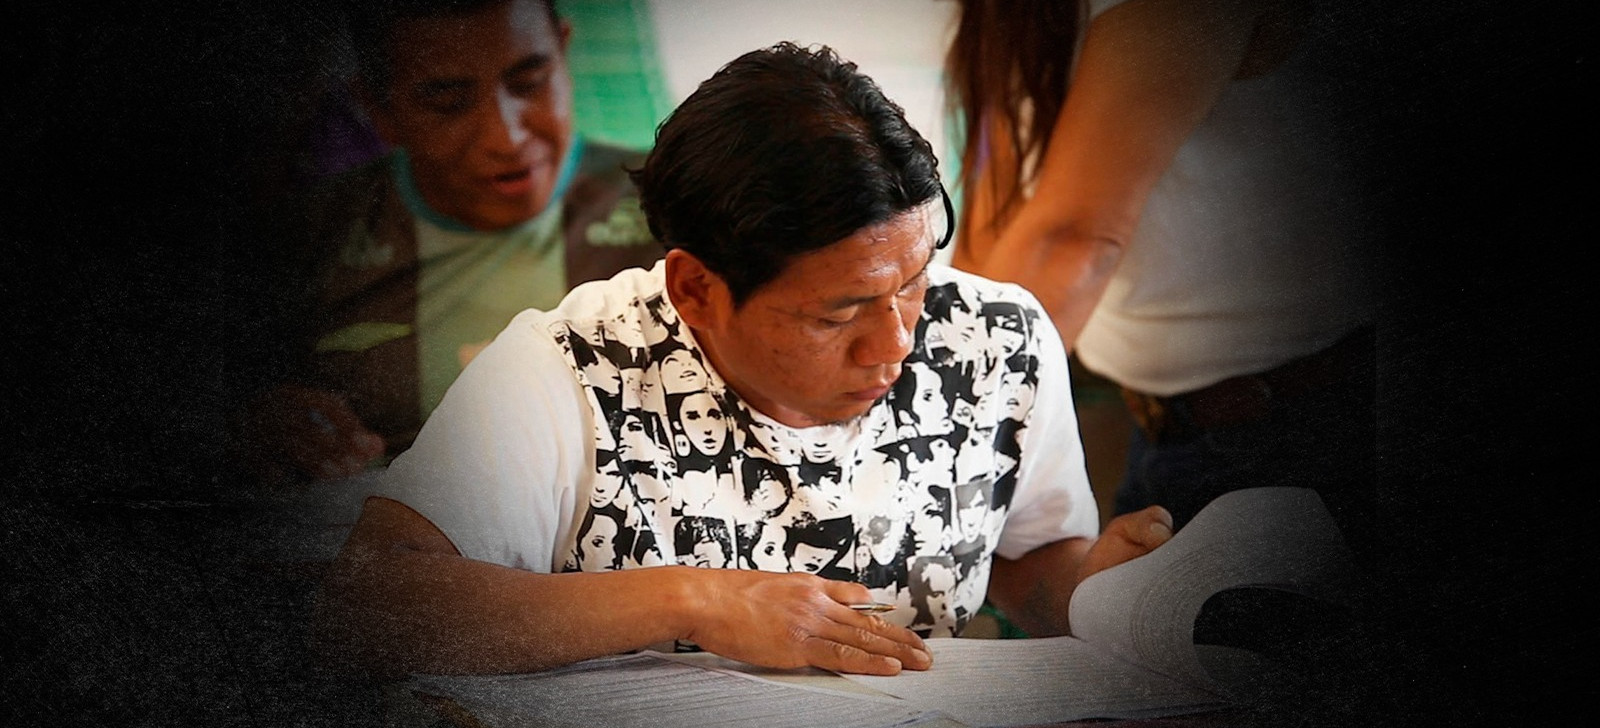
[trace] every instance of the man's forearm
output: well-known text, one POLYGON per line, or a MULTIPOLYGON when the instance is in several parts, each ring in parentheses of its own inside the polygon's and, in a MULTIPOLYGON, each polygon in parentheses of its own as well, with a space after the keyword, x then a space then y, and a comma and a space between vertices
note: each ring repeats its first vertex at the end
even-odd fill
POLYGON ((315 641, 326 655, 386 676, 416 672, 462 674, 534 671, 597 656, 621 652, 680 637, 691 628, 693 603, 702 596, 694 587, 700 574, 688 567, 665 567, 619 572, 570 574, 540 574, 464 558, 444 534, 410 508, 389 499, 371 498, 318 594, 315 641))
POLYGON ((714 654, 781 669, 811 665, 835 671, 888 675, 907 669, 926 669, 932 660, 921 640, 910 630, 850 609, 847 605, 872 598, 865 586, 806 574, 670 566, 590 573, 537 574, 462 557, 447 536, 416 512, 393 500, 371 497, 326 580, 318 602, 316 639, 319 649, 331 658, 350 661, 383 678, 414 672, 461 674, 530 672, 679 639, 691 639, 714 654))
POLYGON ((686 612, 688 567, 666 567, 602 573, 536 574, 452 555, 398 549, 366 563, 346 563, 329 578, 318 607, 319 634, 326 646, 354 658, 361 666, 380 674, 419 672, 446 674, 481 674, 537 671, 593 657, 623 652, 680 637, 676 616, 686 612))

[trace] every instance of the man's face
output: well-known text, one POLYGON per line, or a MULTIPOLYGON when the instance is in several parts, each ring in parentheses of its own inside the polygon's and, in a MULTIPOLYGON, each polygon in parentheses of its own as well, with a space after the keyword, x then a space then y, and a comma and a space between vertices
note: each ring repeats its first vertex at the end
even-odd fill
POLYGON ((912 351, 913 334, 928 284, 926 270, 937 242, 928 224, 926 209, 916 209, 878 225, 870 226, 834 244, 794 259, 776 279, 759 289, 735 310, 726 295, 714 299, 715 316, 707 328, 695 329, 718 371, 734 390, 759 411, 792 428, 847 421, 866 413, 899 376, 903 359, 912 351))
POLYGON ((396 25, 387 50, 391 68, 390 101, 371 105, 372 117, 385 141, 407 149, 418 190, 434 210, 480 230, 498 230, 526 221, 543 209, 550 200, 571 136, 571 83, 565 63, 567 27, 553 27, 546 7, 536 0, 510 0, 463 15, 406 19, 396 25))

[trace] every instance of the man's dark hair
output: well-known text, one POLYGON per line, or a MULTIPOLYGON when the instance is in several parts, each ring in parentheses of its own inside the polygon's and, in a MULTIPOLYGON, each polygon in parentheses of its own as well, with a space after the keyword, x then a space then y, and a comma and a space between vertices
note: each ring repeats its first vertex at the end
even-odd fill
POLYGON ((658 128, 654 146, 641 169, 631 170, 652 234, 669 249, 680 248, 694 255, 729 285, 735 306, 743 303, 754 291, 777 277, 792 258, 833 244, 866 227, 884 222, 944 194, 931 145, 906 121, 902 108, 885 97, 877 84, 825 46, 808 49, 786 42, 739 56, 698 87, 658 128))
MULTIPOLYGON (((350 40, 364 85, 382 104, 389 101, 391 65, 388 44, 395 27, 404 20, 468 15, 481 9, 514 1, 510 0, 350 0, 346 4, 345 13, 350 40)), ((561 27, 555 0, 534 0, 545 5, 553 29, 561 27)))

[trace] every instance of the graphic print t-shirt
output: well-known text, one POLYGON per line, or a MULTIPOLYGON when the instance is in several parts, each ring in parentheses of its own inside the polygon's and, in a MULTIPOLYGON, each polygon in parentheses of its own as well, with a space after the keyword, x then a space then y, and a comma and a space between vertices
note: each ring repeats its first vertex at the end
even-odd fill
MULTIPOLYGON (((469 529, 518 529, 505 508, 526 509, 531 489, 557 511, 526 519, 550 546, 550 571, 597 571, 669 564, 801 572, 865 584, 877 599, 898 606, 884 617, 931 637, 955 634, 982 604, 994 552, 1013 558, 1059 538, 1094 535, 1097 514, 1085 477, 1060 343, 1032 298, 1019 288, 991 283, 935 266, 913 348, 893 389, 865 415, 849 423, 801 429, 786 427, 747 405, 722 381, 662 291, 659 266, 579 289, 554 313, 526 312, 501 337, 509 349, 523 336, 542 340, 542 360, 492 355, 500 340, 482 355, 484 369, 537 365, 512 379, 575 380, 544 394, 579 398, 561 405, 580 413, 559 427, 564 442, 511 471, 526 474, 548 460, 579 474, 577 488, 544 488, 491 463, 487 479, 507 482, 487 499, 474 498, 485 477, 446 475, 436 456, 429 472, 465 483, 453 499, 411 489, 406 498, 446 502, 435 521, 466 555, 544 571, 527 550, 492 542, 469 529), (550 372, 553 358, 565 364, 566 372, 550 372), (590 455, 575 463, 574 443, 590 455), (475 507, 449 504, 464 498, 476 500, 475 507), (485 544, 477 557, 464 544, 485 544)), ((484 409, 505 409, 505 398, 474 391, 500 375, 472 376, 477 360, 443 404, 420 443, 392 467, 401 480, 432 452, 453 451, 446 463, 499 458, 464 452, 502 435, 473 434, 485 421, 484 409)))

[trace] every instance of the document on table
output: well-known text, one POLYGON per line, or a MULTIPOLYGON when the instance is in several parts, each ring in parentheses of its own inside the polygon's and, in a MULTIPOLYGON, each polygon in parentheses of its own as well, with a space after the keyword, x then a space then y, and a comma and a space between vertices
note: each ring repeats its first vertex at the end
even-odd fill
POLYGON ((954 725, 946 716, 888 696, 786 684, 732 671, 693 665, 648 652, 595 659, 539 673, 489 676, 416 676, 410 686, 416 691, 451 699, 486 728, 594 726, 653 728, 757 726, 764 728, 813 728, 820 725, 867 728, 946 726, 954 725))
POLYGON ((1198 712, 1224 706, 1222 697, 1183 684, 1127 662, 1074 637, 1004 640, 946 638, 926 640, 934 658, 934 666, 925 672, 905 671, 894 677, 848 675, 844 677, 926 709, 938 711, 973 728, 1028 725, 1098 718, 1148 718, 1198 712))

